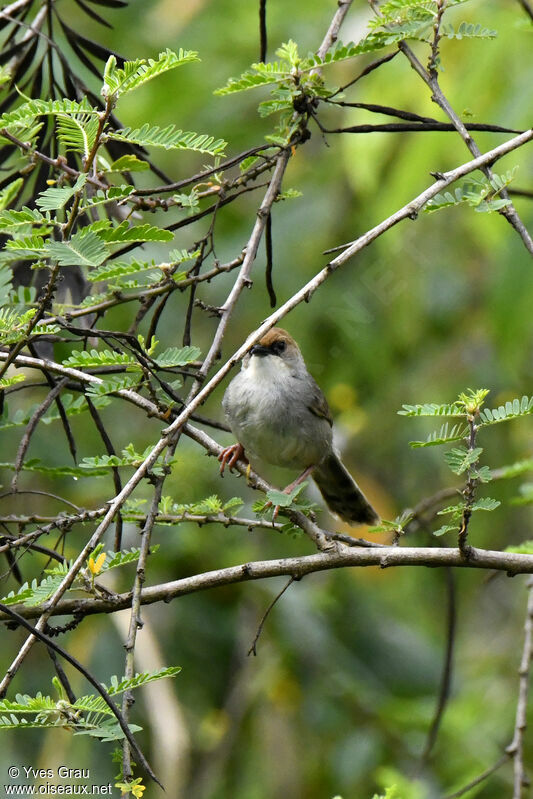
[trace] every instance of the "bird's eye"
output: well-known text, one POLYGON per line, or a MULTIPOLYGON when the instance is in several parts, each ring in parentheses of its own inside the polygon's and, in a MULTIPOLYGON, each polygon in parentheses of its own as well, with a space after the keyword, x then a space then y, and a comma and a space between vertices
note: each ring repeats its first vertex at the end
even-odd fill
POLYGON ((286 350, 286 344, 284 340, 279 340, 273 343, 271 349, 275 355, 279 355, 286 350))

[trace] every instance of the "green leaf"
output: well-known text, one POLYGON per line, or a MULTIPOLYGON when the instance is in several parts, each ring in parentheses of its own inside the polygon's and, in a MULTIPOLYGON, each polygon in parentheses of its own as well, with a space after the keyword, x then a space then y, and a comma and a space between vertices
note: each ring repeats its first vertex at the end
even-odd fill
POLYGON ((88 114, 99 115, 99 110, 91 106, 85 97, 81 102, 66 99, 56 100, 51 100, 33 99, 23 104, 13 111, 3 114, 0 118, 0 128, 16 128, 25 127, 32 123, 35 117, 46 115, 59 115, 88 114))
POLYGON ((155 363, 160 367, 165 368, 183 366, 198 359, 202 351, 198 347, 192 346, 187 346, 182 348, 175 347, 171 347, 162 352, 155 360, 155 363))
POLYGON ((24 184, 24 178, 17 178, 0 191, 0 211, 8 208, 11 203, 15 201, 24 184))
POLYGON ((85 174, 81 173, 73 187, 51 187, 39 194, 36 203, 41 211, 48 211, 57 210, 63 208, 67 203, 76 193, 82 189, 86 182, 87 178, 85 174))
POLYGON ((139 158, 132 154, 128 154, 122 156, 113 162, 108 169, 104 170, 107 172, 136 172, 149 170, 150 166, 148 162, 139 158))
MULTIPOLYGON (((301 65, 300 69, 312 69, 351 59, 365 52, 368 52, 368 47, 372 45, 367 41, 369 37, 356 44, 352 42, 344 44, 338 40, 334 48, 330 48, 322 59, 315 54, 310 53, 301 65)), ((375 34, 370 35, 375 37, 375 34)))
POLYGON ((66 152, 73 151, 78 153, 87 159, 92 151, 98 134, 99 122, 98 116, 91 114, 80 114, 64 115, 60 114, 57 118, 56 126, 58 139, 65 149, 66 152))
POLYGON ((293 502, 302 490, 307 486, 307 482, 303 482, 295 487, 290 493, 288 493, 274 489, 268 491, 266 495, 268 500, 275 506, 279 506, 281 508, 286 508, 292 505, 293 502))
POLYGON ((482 467, 477 467, 471 470, 471 477, 483 483, 487 483, 493 480, 493 474, 488 466, 480 466, 482 467))
MULTIPOLYGON (((225 86, 215 90, 214 94, 220 96, 248 90, 261 86, 286 82, 290 82, 293 86, 297 86, 296 77, 300 82, 302 73, 333 63, 349 59, 375 48, 375 44, 365 40, 357 45, 352 42, 346 45, 339 42, 334 49, 329 50, 323 58, 312 53, 303 59, 299 57, 296 43, 291 40, 279 48, 276 52, 281 61, 265 63, 261 62, 252 64, 251 69, 243 73, 237 78, 230 78, 225 86)), ((288 106, 289 95, 284 95, 267 104, 263 104, 261 113, 264 115, 288 106)), ((320 78, 306 76, 306 88, 318 90, 322 82, 320 78)), ((393 40, 398 41, 399 37, 393 40)))
POLYGON ((180 49, 177 53, 167 48, 164 52, 160 53, 157 59, 138 59, 134 61, 124 62, 123 68, 117 68, 115 56, 111 55, 106 64, 104 72, 104 83, 101 92, 104 97, 114 96, 118 97, 143 85, 150 80, 168 71, 184 64, 200 60, 197 52, 180 49))
POLYGON ((229 511, 244 504, 244 500, 239 497, 232 497, 224 503, 222 510, 223 510, 224 514, 228 514, 228 510, 229 511))
POLYGON ((13 273, 11 268, 4 265, 0 265, 0 307, 4 305, 11 300, 12 282, 13 273))
POLYGON ((0 211, 0 231, 11 233, 15 232, 20 228, 29 224, 42 224, 46 221, 42 214, 37 210, 24 207, 20 210, 4 210, 0 211))
POLYGON ((472 511, 481 510, 488 511, 492 511, 501 505, 501 502, 493 498, 485 497, 480 499, 473 503, 470 508, 472 511))
POLYGON ((280 192, 276 198, 275 202, 278 202, 286 200, 295 199, 303 196, 302 192, 296 189, 292 188, 288 188, 282 192, 280 192))
POLYGON ((50 257, 55 260, 62 266, 77 265, 81 265, 93 267, 98 266, 108 257, 108 252, 101 237, 92 231, 82 230, 74 235, 71 239, 65 242, 48 241, 45 248, 50 257))
MULTIPOLYGON (((120 567, 138 561, 141 549, 137 548, 132 548, 128 550, 122 550, 118 552, 106 552, 106 558, 100 572, 101 573, 105 572, 111 569, 120 567)), ((159 549, 159 545, 151 545, 149 555, 155 554, 159 549)))
POLYGON ((110 186, 107 191, 99 190, 91 197, 86 197, 84 200, 84 204, 80 211, 80 212, 89 208, 93 208, 97 206, 111 202, 118 202, 127 197, 135 191, 134 186, 125 185, 120 186, 110 186))
POLYGON ((448 506, 440 510, 437 515, 452 515, 452 517, 456 519, 460 519, 466 507, 466 502, 462 502, 452 505, 448 506))
MULTIPOLYGON (((19 604, 22 604, 33 596, 33 591, 26 581, 16 593, 12 591, 6 596, 0 599, 1 603, 8 606, 19 604)), ((0 703, 0 711, 4 710, 7 708, 0 703)))
POLYGON ((124 677, 119 681, 116 677, 112 677, 109 686, 103 685, 104 689, 112 696, 141 687, 153 681, 169 677, 177 676, 181 671, 181 667, 177 666, 160 668, 158 671, 137 673, 133 678, 128 679, 124 677))
POLYGON ((111 365, 139 366, 137 362, 130 354, 112 351, 108 349, 101 351, 92 348, 90 351, 82 350, 73 351, 69 357, 62 361, 63 366, 83 369, 111 365))
MULTIPOLYGON (((110 280, 140 274, 147 271, 152 271, 158 267, 154 260, 150 262, 141 262, 134 260, 128 262, 110 262, 92 271, 86 277, 92 282, 96 282, 104 280, 110 280)), ((158 276, 159 280, 163 279, 164 274, 161 270, 158 276)))
POLYGON ((456 531, 457 533, 458 529, 458 525, 443 525, 443 526, 433 532, 432 534, 437 537, 442 535, 448 532, 456 531))
POLYGON ((440 30, 442 36, 446 36, 450 39, 455 39, 460 40, 464 38, 478 38, 489 39, 497 37, 497 31, 486 28, 479 24, 469 23, 462 21, 456 31, 452 24, 446 23, 442 24, 440 30))
POLYGON ((11 344, 26 338, 27 334, 27 326, 36 313, 36 309, 30 309, 20 314, 15 308, 3 307, 0 310, 0 342, 5 345, 11 344))
POLYGON ((24 381, 27 377, 23 374, 18 374, 10 377, 5 377, 0 379, 0 390, 2 390, 9 387, 24 381))
MULTIPOLYGON (((68 466, 48 466, 42 463, 40 459, 35 458, 24 462, 20 471, 25 471, 41 473, 53 477, 97 477, 106 475, 108 470, 101 468, 90 469, 68 466)), ((14 471, 14 464, 5 462, 0 464, 0 468, 5 468, 14 471)))
POLYGON ((440 429, 439 431, 432 431, 425 440, 410 441, 409 444, 412 448, 416 448, 440 445, 463 439, 467 433, 468 430, 466 426, 458 424, 454 425, 450 428, 448 423, 445 423, 440 429))
POLYGON ((135 242, 160 241, 170 241, 174 238, 174 234, 170 231, 166 230, 147 224, 131 226, 127 221, 123 221, 116 227, 101 231, 99 235, 101 240, 108 244, 135 242))
POLYGON ((260 160, 258 156, 253 155, 249 156, 239 163, 239 167, 242 172, 246 171, 248 169, 255 164, 260 160))
MULTIPOLYGON (((80 469, 85 470, 104 469, 109 471, 118 467, 132 467, 136 468, 141 465, 146 458, 150 455, 152 448, 148 446, 143 453, 137 453, 131 443, 123 449, 120 457, 116 455, 104 455, 92 457, 84 457, 80 463, 80 469)), ((163 475, 163 457, 159 457, 151 467, 151 472, 156 475, 163 475)))
POLYGON ((369 527, 368 533, 379 533, 383 532, 392 533, 403 533, 404 530, 414 517, 414 512, 407 510, 403 512, 393 520, 382 519, 378 525, 369 527))
POLYGON ((181 149, 216 155, 222 155, 227 144, 224 140, 215 138, 206 134, 198 134, 194 132, 185 132, 172 124, 164 128, 157 126, 151 126, 147 123, 137 129, 125 128, 118 131, 108 132, 108 138, 120 141, 124 141, 146 147, 155 146, 167 149, 181 149))
POLYGON ((477 447, 471 450, 465 447, 455 448, 444 454, 444 458, 450 469, 457 475, 461 475, 475 463, 478 461, 479 457, 483 451, 483 448, 477 447))
MULTIPOLYGON (((489 497, 485 497, 478 500, 469 506, 469 510, 473 512, 478 510, 491 511, 500 506, 501 502, 495 499, 489 497)), ((459 519, 467 507, 465 501, 457 504, 446 507, 439 511, 437 515, 447 515, 451 514, 455 518, 459 519)))
MULTIPOLYGON (((214 91, 214 95, 222 96, 237 92, 244 91, 266 85, 276 83, 280 80, 287 79, 290 75, 290 69, 282 72, 273 70, 271 72, 265 71, 261 73, 249 71, 243 72, 239 78, 230 78, 226 85, 214 91)), ((252 70, 258 65, 253 64, 252 70)))
POLYGON ((430 213, 446 207, 455 206, 466 204, 480 212, 492 212, 497 211, 509 204, 509 200, 497 198, 498 193, 512 182, 517 172, 516 167, 502 175, 495 174, 488 178, 475 179, 471 177, 451 192, 447 191, 436 195, 425 205, 424 212, 430 213))
POLYGON ((419 405, 402 405, 402 410, 396 412, 400 415, 409 416, 436 416, 465 417, 465 410, 458 403, 446 404, 427 403, 419 405))
POLYGON ((201 255, 200 250, 194 249, 196 250, 190 251, 185 249, 177 250, 179 249, 174 249, 169 251, 168 257, 172 265, 178 265, 184 262, 190 261, 195 259, 201 255))
POLYGON ((524 396, 520 399, 517 398, 502 405, 497 408, 491 409, 484 409, 480 414, 480 426, 486 426, 522 416, 530 415, 533 411, 533 397, 524 396))
POLYGON ((123 374, 125 375, 114 376, 102 381, 98 383, 92 383, 87 387, 86 392, 90 397, 101 397, 118 391, 135 387, 139 380, 138 375, 123 374))
POLYGON ((47 252, 47 246, 42 236, 35 235, 7 241, 5 245, 5 250, 9 252, 16 259, 26 256, 33 257, 33 256, 42 258, 46 256, 47 252))

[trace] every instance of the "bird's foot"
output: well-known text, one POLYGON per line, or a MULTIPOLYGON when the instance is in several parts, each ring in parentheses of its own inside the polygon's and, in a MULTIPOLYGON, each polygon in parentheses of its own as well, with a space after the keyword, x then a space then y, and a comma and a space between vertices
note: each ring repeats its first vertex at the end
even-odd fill
MULTIPOLYGON (((293 490, 298 486, 313 472, 314 466, 310 466, 303 471, 294 481, 285 487, 281 492, 285 494, 290 495, 293 490)), ((274 506, 272 521, 274 522, 279 514, 280 505, 274 506)), ((269 507, 273 504, 270 502, 264 507, 269 507)))
POLYGON ((234 445, 224 448, 217 458, 221 462, 220 471, 220 475, 222 476, 227 465, 231 473, 238 460, 241 460, 249 465, 245 453, 243 446, 239 443, 234 444, 234 445))

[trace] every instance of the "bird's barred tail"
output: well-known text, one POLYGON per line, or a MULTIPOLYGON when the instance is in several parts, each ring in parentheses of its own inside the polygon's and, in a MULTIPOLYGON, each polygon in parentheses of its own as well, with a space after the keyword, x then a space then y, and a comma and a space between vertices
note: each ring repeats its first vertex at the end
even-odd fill
POLYGON ((359 524, 376 525, 379 521, 379 516, 364 495, 338 457, 333 452, 314 470, 313 477, 323 497, 331 511, 343 520, 352 525, 359 524))

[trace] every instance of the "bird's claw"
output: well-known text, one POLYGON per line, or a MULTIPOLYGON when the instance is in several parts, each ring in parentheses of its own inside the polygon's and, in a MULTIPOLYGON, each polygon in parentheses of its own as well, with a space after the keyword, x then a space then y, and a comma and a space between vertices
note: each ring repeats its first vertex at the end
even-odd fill
MULTIPOLYGON (((240 443, 235 444, 223 449, 219 455, 218 458, 221 464, 220 469, 220 475, 223 476, 226 465, 227 465, 231 473, 238 460, 242 460, 247 463, 248 463, 244 453, 244 449, 240 443)), ((249 472, 249 463, 248 465, 247 476, 249 472)))

